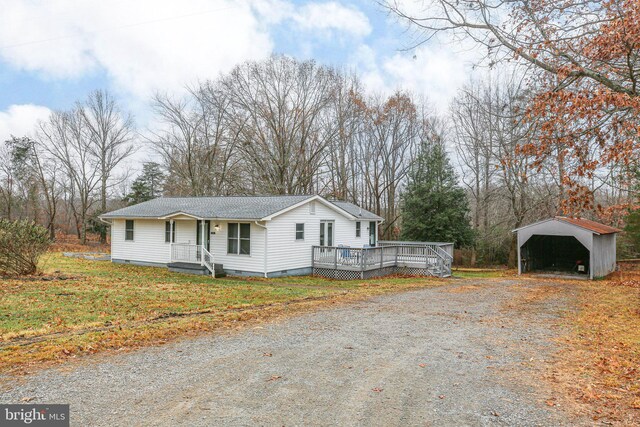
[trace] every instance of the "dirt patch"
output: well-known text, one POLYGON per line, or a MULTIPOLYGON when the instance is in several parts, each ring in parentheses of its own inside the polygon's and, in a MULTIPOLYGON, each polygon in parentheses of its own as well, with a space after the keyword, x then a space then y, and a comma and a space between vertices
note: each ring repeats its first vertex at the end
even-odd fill
POLYGON ((482 288, 482 286, 478 285, 462 285, 460 286, 452 287, 445 290, 444 291, 444 292, 453 293, 463 293, 475 291, 482 288))

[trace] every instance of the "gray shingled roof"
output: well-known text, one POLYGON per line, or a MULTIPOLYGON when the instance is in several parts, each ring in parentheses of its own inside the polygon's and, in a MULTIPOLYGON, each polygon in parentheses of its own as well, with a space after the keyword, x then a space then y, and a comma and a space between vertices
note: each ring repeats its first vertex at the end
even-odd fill
POLYGON ((354 216, 359 219, 368 220, 377 220, 379 221, 383 219, 371 212, 361 208, 358 206, 352 203, 344 201, 330 201, 330 202, 354 216))
MULTIPOLYGON (((163 217, 180 212, 201 218, 224 219, 247 219, 256 220, 266 217, 312 197, 314 195, 301 195, 297 196, 242 196, 198 197, 168 197, 155 199, 117 210, 101 215, 102 218, 156 218, 163 217)), ((358 215, 360 207, 346 202, 331 202, 360 219, 381 219, 368 211, 362 210, 363 215, 358 215)))

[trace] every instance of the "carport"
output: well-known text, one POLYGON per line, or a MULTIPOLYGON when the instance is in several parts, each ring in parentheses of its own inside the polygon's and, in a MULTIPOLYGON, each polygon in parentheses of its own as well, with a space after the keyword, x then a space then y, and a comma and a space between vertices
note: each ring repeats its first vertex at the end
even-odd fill
POLYGON ((518 246, 518 270, 519 274, 531 272, 572 275, 580 276, 591 279, 605 276, 614 271, 616 266, 616 233, 621 230, 586 219, 563 217, 558 216, 516 229, 518 246))

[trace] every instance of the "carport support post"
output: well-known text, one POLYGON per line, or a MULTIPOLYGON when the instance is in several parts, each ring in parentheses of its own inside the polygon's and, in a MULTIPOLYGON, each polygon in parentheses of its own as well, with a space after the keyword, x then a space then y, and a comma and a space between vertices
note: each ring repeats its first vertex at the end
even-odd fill
POLYGON ((521 270, 522 263, 521 258, 521 248, 520 243, 519 232, 516 237, 517 249, 517 255, 518 271, 518 275, 521 275, 522 271, 521 270))

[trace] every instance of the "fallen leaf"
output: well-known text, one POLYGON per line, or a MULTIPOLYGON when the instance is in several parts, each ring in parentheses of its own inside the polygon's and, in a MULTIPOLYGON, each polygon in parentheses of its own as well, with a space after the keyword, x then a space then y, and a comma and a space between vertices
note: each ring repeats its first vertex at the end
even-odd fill
POLYGON ((438 395, 439 399, 444 399, 445 397, 445 395, 439 395, 439 397, 438 395))
POLYGON ((379 393, 383 391, 383 389, 378 387, 376 387, 371 390, 374 392, 379 393))
POLYGON ((265 352, 264 354, 263 352, 263 356, 268 357, 272 357, 272 353, 265 352))
POLYGON ((23 402, 29 402, 35 398, 36 397, 25 397, 20 400, 23 402))
POLYGON ((418 366, 422 368, 426 367, 426 364, 424 363, 420 363, 418 366))
POLYGON ((267 381, 267 382, 270 381, 274 381, 279 379, 282 378, 281 376, 277 375, 272 375, 267 381))

